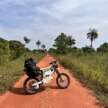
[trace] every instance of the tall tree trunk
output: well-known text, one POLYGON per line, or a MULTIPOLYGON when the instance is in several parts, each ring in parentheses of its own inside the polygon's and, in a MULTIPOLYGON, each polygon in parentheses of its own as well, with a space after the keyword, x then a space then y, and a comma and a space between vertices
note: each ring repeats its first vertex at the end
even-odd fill
POLYGON ((39 49, 39 44, 38 46, 38 51, 39 49))
POLYGON ((91 43, 90 47, 93 48, 93 41, 91 39, 91 43))

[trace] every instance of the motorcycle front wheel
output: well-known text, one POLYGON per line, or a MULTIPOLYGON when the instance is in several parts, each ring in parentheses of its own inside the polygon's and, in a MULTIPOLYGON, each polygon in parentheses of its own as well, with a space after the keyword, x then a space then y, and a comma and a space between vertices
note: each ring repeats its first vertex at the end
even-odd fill
POLYGON ((60 89, 64 89, 68 88, 70 84, 70 80, 69 76, 65 73, 61 73, 57 76, 56 81, 57 84, 60 89))

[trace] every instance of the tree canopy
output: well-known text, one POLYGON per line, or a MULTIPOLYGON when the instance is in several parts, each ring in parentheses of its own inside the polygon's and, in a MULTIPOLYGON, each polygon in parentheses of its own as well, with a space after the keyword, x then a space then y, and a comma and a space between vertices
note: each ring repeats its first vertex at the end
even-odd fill
POLYGON ((24 40, 27 45, 30 41, 30 39, 28 37, 24 36, 24 40))
POLYGON ((62 33, 55 39, 55 42, 53 46, 55 47, 58 52, 62 53, 66 53, 68 49, 69 51, 70 47, 71 49, 74 44, 75 46, 75 39, 72 38, 72 36, 67 36, 66 34, 62 33))
POLYGON ((19 41, 13 40, 11 40, 10 42, 9 40, 9 45, 10 51, 11 59, 14 59, 22 55, 25 51, 26 50, 24 46, 26 46, 19 41))
POLYGON ((97 52, 103 52, 101 53, 108 52, 108 43, 106 42, 102 44, 102 46, 101 44, 99 48, 97 48, 97 52))
POLYGON ((36 44, 39 50, 40 44, 41 46, 41 41, 39 40, 35 42, 37 43, 36 44))
POLYGON ((90 29, 88 33, 87 34, 87 40, 88 38, 91 42, 90 48, 91 47, 92 49, 93 45, 93 41, 98 38, 98 33, 96 29, 90 29))

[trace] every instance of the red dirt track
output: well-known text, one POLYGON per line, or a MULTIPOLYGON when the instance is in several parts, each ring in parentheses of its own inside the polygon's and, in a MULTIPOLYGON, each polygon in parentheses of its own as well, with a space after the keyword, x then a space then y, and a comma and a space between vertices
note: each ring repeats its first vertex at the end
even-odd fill
MULTIPOLYGON (((62 90, 57 88, 56 82, 57 81, 53 80, 47 85, 46 84, 45 90, 41 91, 36 94, 32 95, 26 95, 22 92, 24 92, 22 88, 23 83, 26 77, 27 76, 22 76, 21 78, 15 85, 12 89, 13 90, 9 91, 0 97, 0 108, 101 108, 98 105, 98 101, 96 99, 93 95, 92 91, 89 90, 83 86, 82 85, 82 84, 73 77, 74 76, 70 74, 69 71, 60 66, 60 68, 59 66, 60 71, 65 72, 69 75, 71 79, 71 83, 69 87, 69 88, 62 90)), ((38 64, 39 66, 43 68, 44 67, 49 66, 49 62, 51 62, 54 58, 48 55, 47 54, 38 64)))

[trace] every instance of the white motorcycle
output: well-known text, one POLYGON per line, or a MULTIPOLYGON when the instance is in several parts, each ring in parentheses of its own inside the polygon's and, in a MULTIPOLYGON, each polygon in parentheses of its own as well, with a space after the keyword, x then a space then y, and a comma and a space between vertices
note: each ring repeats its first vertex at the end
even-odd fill
POLYGON ((57 74, 56 81, 57 84, 60 89, 64 89, 68 87, 70 83, 70 79, 68 75, 65 73, 60 73, 58 70, 58 66, 57 61, 54 61, 50 63, 50 66, 44 69, 37 70, 40 72, 40 75, 31 77, 28 77, 25 81, 23 86, 25 91, 27 92, 25 93, 32 94, 33 94, 37 92, 37 90, 38 90, 45 84, 51 82, 49 81, 53 79, 53 73, 56 73, 57 74))

